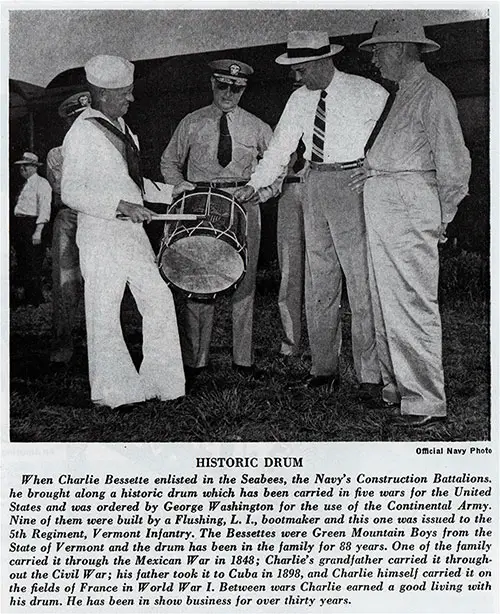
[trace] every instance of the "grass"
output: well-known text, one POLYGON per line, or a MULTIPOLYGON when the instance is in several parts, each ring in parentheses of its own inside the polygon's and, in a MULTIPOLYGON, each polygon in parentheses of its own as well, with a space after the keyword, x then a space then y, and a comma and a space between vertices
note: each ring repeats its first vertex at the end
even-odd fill
MULTIPOLYGON (((310 372, 305 339, 303 357, 284 360, 278 356, 281 331, 277 306, 279 273, 274 263, 270 268, 259 272, 256 299, 254 333, 257 365, 268 371, 268 378, 262 381, 247 379, 231 370, 231 334, 229 318, 229 299, 222 298, 216 311, 211 358, 211 369, 199 377, 186 397, 170 402, 148 401, 140 411, 125 416, 111 410, 95 408, 90 404, 84 331, 82 321, 76 333, 76 353, 74 363, 67 372, 53 374, 49 368, 51 304, 47 302, 38 308, 22 307, 11 313, 10 332, 11 359, 10 363, 11 441, 22 442, 164 442, 363 441, 477 441, 490 439, 490 391, 489 316, 488 303, 476 288, 469 292, 460 287, 459 296, 453 294, 451 279, 458 278, 463 287, 464 275, 449 274, 442 295, 443 349, 449 411, 448 423, 417 432, 392 424, 381 410, 367 410, 356 401, 356 382, 350 354, 350 313, 344 308, 342 319, 344 342, 341 370, 342 383, 337 395, 303 389, 297 385, 310 372)), ((125 298, 122 312, 126 338, 135 360, 140 360, 140 318, 130 297, 125 298)), ((451 258, 453 267, 471 266, 469 257, 451 258)), ((46 288, 46 295, 50 299, 50 288, 46 288)), ((471 270, 471 279, 478 279, 471 270)))

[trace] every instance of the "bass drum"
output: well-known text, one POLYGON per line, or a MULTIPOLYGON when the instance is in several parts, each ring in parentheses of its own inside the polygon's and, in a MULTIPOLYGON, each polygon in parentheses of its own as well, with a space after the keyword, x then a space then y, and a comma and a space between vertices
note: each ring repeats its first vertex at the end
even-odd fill
POLYGON ((245 275, 247 262, 246 232, 247 224, 246 212, 232 195, 216 188, 196 189, 182 195, 169 207, 168 213, 193 214, 203 217, 195 221, 166 222, 158 257, 158 264, 160 273, 167 284, 190 298, 202 301, 209 301, 224 293, 234 291, 245 275))

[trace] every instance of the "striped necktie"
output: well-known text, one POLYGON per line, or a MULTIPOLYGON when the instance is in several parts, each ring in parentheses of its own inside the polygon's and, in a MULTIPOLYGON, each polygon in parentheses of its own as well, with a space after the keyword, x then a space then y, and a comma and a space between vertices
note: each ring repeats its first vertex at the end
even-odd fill
POLYGON ((325 99, 327 95, 326 91, 322 90, 321 93, 316 110, 313 132, 312 145, 312 151, 311 160, 314 162, 323 162, 324 148, 326 117, 326 108, 325 99))

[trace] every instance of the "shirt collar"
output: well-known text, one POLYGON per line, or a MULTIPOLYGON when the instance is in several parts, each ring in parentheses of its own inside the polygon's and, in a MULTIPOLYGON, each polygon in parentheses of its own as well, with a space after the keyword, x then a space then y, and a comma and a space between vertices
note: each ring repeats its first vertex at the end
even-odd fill
POLYGON ((345 73, 336 69, 335 68, 335 72, 329 84, 325 89, 328 95, 329 94, 333 93, 342 83, 343 82, 345 77, 345 73))
POLYGON ((422 78, 427 72, 426 66, 423 62, 419 62, 416 66, 411 69, 399 83, 399 89, 405 88, 409 85, 418 80, 422 78))
MULTIPOLYGON (((225 114, 228 120, 232 120, 238 111, 239 110, 239 106, 237 106, 230 111, 226 113, 225 114)), ((212 103, 212 107, 217 117, 221 117, 224 114, 219 107, 216 106, 215 103, 212 103)))
MULTIPOLYGON (((110 123, 112 123, 110 119, 100 111, 95 109, 91 107, 89 107, 82 112, 81 112, 78 119, 85 119, 91 117, 98 117, 102 118, 110 123)), ((119 116, 118 121, 124 131, 125 122, 123 118, 119 116)))

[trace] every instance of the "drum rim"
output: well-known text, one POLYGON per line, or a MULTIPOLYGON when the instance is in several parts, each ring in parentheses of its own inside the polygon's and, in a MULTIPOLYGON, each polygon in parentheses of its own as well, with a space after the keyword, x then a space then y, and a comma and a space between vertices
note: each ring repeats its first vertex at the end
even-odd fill
POLYGON ((182 193, 168 208, 168 212, 179 206, 182 201, 195 196, 207 195, 218 196, 230 202, 243 214, 245 229, 245 241, 242 246, 234 232, 234 238, 228 234, 224 234, 214 228, 200 226, 196 228, 198 236, 208 236, 222 241, 234 249, 242 261, 243 269, 239 278, 226 288, 217 292, 203 293, 191 292, 179 286, 168 278, 164 272, 162 260, 165 251, 178 241, 192 236, 188 234, 189 228, 177 228, 183 224, 175 221, 175 231, 169 235, 172 239, 177 233, 179 236, 174 243, 168 244, 162 239, 159 251, 156 259, 160 274, 166 284, 188 298, 200 301, 208 301, 215 300, 218 296, 233 293, 246 275, 248 262, 247 247, 248 216, 246 210, 234 195, 221 189, 213 187, 197 188, 189 192, 182 193))
POLYGON ((218 188, 197 188, 191 191, 180 194, 176 199, 170 206, 172 206, 179 200, 186 197, 191 196, 202 194, 206 194, 210 192, 217 195, 228 198, 228 199, 237 202, 241 207, 241 203, 230 193, 218 188))
MULTIPOLYGON (((241 275, 231 284, 225 289, 209 293, 203 293, 191 292, 179 286, 168 278, 167 277, 163 265, 163 255, 167 248, 171 248, 172 246, 162 242, 156 259, 159 272, 164 281, 170 286, 174 288, 189 298, 191 297, 195 297, 199 300, 211 300, 211 297, 215 298, 215 297, 229 293, 235 290, 246 274, 248 262, 246 245, 239 250, 234 250, 235 252, 240 258, 242 260, 243 268, 241 275)), ((224 236, 224 242, 228 244, 228 242, 224 236)))
POLYGON ((243 214, 245 219, 245 223, 247 223, 247 212, 240 201, 237 199, 230 193, 217 188, 198 188, 189 192, 184 192, 176 198, 176 200, 171 203, 166 211, 170 212, 173 207, 180 201, 189 197, 205 194, 211 193, 222 197, 235 203, 243 214))

